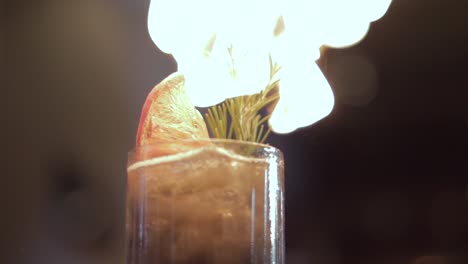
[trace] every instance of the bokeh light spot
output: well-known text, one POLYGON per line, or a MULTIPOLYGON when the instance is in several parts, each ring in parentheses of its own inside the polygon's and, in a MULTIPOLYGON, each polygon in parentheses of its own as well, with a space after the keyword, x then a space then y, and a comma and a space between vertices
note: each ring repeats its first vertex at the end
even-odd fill
POLYGON ((378 86, 378 74, 376 69, 372 62, 367 57, 360 55, 341 55, 337 56, 329 56, 327 68, 327 76, 331 83, 331 85, 334 89, 337 101, 354 106, 364 106, 368 104, 376 97, 378 86))
POLYGON ((437 256, 422 256, 415 259, 411 264, 449 264, 449 263, 445 257, 435 255, 437 256))

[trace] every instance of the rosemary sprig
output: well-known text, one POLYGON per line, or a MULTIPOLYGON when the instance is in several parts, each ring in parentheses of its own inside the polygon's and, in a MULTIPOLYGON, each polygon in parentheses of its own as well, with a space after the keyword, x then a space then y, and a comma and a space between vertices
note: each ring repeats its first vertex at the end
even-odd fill
MULTIPOLYGON (((268 106, 276 104, 279 98, 278 89, 279 80, 275 80, 275 76, 281 68, 277 63, 274 63, 270 55, 269 59, 270 69, 270 80, 266 88, 259 93, 251 95, 231 98, 226 100, 220 104, 210 107, 205 115, 207 126, 212 137, 224 139, 234 139, 253 142, 264 143, 271 132, 271 128, 268 126, 267 122, 272 113, 263 114, 260 112, 268 106)), ((228 50, 232 58, 232 47, 228 50)))

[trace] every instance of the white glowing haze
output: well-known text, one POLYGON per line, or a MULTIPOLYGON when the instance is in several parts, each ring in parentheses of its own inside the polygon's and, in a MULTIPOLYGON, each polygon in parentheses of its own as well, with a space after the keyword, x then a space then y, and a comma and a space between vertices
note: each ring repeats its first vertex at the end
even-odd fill
POLYGON ((280 79, 279 93, 280 98, 269 122, 276 133, 287 133, 312 124, 327 116, 333 110, 334 96, 330 86, 315 61, 320 57, 319 48, 323 45, 337 48, 350 46, 360 41, 367 33, 370 23, 381 18, 386 12, 392 0, 151 0, 148 19, 148 25, 150 36, 161 51, 173 55, 178 65, 178 70, 185 74, 187 91, 194 105, 204 107, 218 104, 227 98, 256 93, 264 89, 269 80, 269 54, 282 68, 276 77, 280 79), (279 17, 284 19, 284 32, 278 35, 273 34, 279 17), (232 47, 234 64, 228 52, 228 47, 232 47))

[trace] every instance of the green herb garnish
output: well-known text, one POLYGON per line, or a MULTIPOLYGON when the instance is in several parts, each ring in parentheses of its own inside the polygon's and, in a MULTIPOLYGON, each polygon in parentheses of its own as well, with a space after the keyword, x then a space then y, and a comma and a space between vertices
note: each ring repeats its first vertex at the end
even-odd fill
MULTIPOLYGON (((267 122, 271 115, 271 113, 262 114, 262 110, 269 106, 274 106, 277 102, 279 98, 278 88, 279 80, 275 80, 275 76, 281 68, 277 63, 274 63, 270 55, 269 59, 270 69, 270 79, 266 88, 259 93, 251 95, 231 98, 217 105, 210 107, 205 115, 205 118, 209 132, 213 138, 226 139, 235 139, 243 141, 247 141, 260 143, 264 143, 271 132, 271 129, 267 122)), ((232 58, 231 49, 229 49, 232 58)))

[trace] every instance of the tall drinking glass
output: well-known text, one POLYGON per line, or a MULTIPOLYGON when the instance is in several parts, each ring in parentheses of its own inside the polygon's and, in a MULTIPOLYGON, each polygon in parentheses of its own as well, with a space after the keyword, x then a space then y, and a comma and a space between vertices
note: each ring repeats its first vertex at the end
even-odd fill
POLYGON ((129 154, 128 172, 127 213, 127 264, 134 264, 274 264, 284 264, 284 169, 282 153, 276 148, 265 145, 229 140, 208 141, 200 147, 178 154, 162 156, 150 159, 142 159, 163 146, 147 146, 136 149, 129 154))

